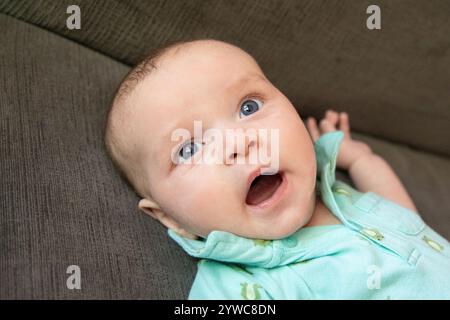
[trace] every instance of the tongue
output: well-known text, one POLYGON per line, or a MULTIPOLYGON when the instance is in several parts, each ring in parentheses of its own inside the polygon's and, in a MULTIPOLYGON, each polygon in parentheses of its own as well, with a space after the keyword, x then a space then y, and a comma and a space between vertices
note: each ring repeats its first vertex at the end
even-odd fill
POLYGON ((253 182, 247 194, 246 203, 250 205, 256 205, 270 198, 274 194, 278 187, 281 183, 281 178, 279 174, 273 175, 262 175, 257 177, 253 182))

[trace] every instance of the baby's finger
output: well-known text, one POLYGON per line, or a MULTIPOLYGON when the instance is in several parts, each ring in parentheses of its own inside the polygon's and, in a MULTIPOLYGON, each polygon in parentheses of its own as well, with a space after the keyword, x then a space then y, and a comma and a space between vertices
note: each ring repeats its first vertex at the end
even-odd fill
POLYGON ((335 131, 336 129, 336 128, 330 121, 326 119, 322 119, 319 124, 322 134, 324 134, 328 132, 335 131))
POLYGON ((345 112, 341 112, 339 118, 340 118, 339 123, 339 129, 343 132, 345 136, 350 136, 350 127, 348 114, 345 112))
POLYGON ((313 141, 315 142, 320 137, 320 133, 315 119, 311 117, 310 116, 307 120, 307 128, 310 134, 313 141))
POLYGON ((337 123, 339 119, 339 115, 336 111, 332 110, 327 110, 325 116, 325 117, 329 122, 335 126, 336 126, 337 123))

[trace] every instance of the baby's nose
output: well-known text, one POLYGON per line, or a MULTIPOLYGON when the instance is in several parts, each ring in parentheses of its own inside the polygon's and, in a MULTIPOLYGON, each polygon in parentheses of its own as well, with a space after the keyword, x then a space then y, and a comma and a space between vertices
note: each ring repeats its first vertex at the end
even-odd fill
POLYGON ((257 138, 253 138, 249 136, 245 135, 244 137, 237 137, 241 140, 232 139, 234 140, 225 144, 225 153, 224 151, 225 159, 225 164, 235 164, 240 163, 245 164, 249 157, 250 153, 252 149, 256 148, 257 144, 257 138))

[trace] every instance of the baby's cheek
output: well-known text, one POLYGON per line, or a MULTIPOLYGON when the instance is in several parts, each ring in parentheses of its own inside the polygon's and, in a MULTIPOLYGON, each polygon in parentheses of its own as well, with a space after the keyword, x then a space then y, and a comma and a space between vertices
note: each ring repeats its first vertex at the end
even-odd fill
POLYGON ((179 181, 177 188, 176 188, 178 196, 178 202, 182 204, 186 208, 191 208, 191 207, 195 209, 201 206, 207 205, 209 203, 208 199, 212 199, 217 197, 213 182, 208 182, 207 176, 203 174, 203 177, 200 177, 183 181, 179 181))
POLYGON ((192 200, 197 206, 201 206, 203 208, 219 205, 222 199, 222 193, 220 188, 218 188, 217 184, 213 181, 208 184, 203 185, 199 186, 195 189, 195 195, 192 200))

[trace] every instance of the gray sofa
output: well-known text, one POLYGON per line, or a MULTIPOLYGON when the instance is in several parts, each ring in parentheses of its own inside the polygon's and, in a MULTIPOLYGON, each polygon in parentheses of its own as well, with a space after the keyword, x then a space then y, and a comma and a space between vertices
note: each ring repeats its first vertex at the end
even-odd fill
MULTIPOLYGON (((450 239, 450 19, 450 1, 376 1, 381 8, 382 30, 366 29, 366 9, 372 1, 171 1, 67 0, 27 1, 0 0, 0 299, 185 299, 196 272, 195 260, 187 256, 167 235, 163 227, 137 210, 138 197, 121 179, 106 155, 102 139, 105 116, 115 88, 131 66, 150 50, 168 41, 210 37, 230 42, 242 47, 256 58, 269 78, 297 107, 301 116, 321 117, 326 107, 349 112, 356 137, 367 142, 391 163, 412 196, 424 220, 444 236, 450 239), (77 3, 81 9, 81 30, 70 30, 66 28, 67 6, 77 3), (81 289, 68 289, 69 265, 79 265, 81 273, 81 289)), ((349 181, 345 172, 339 172, 339 179, 349 181)))

